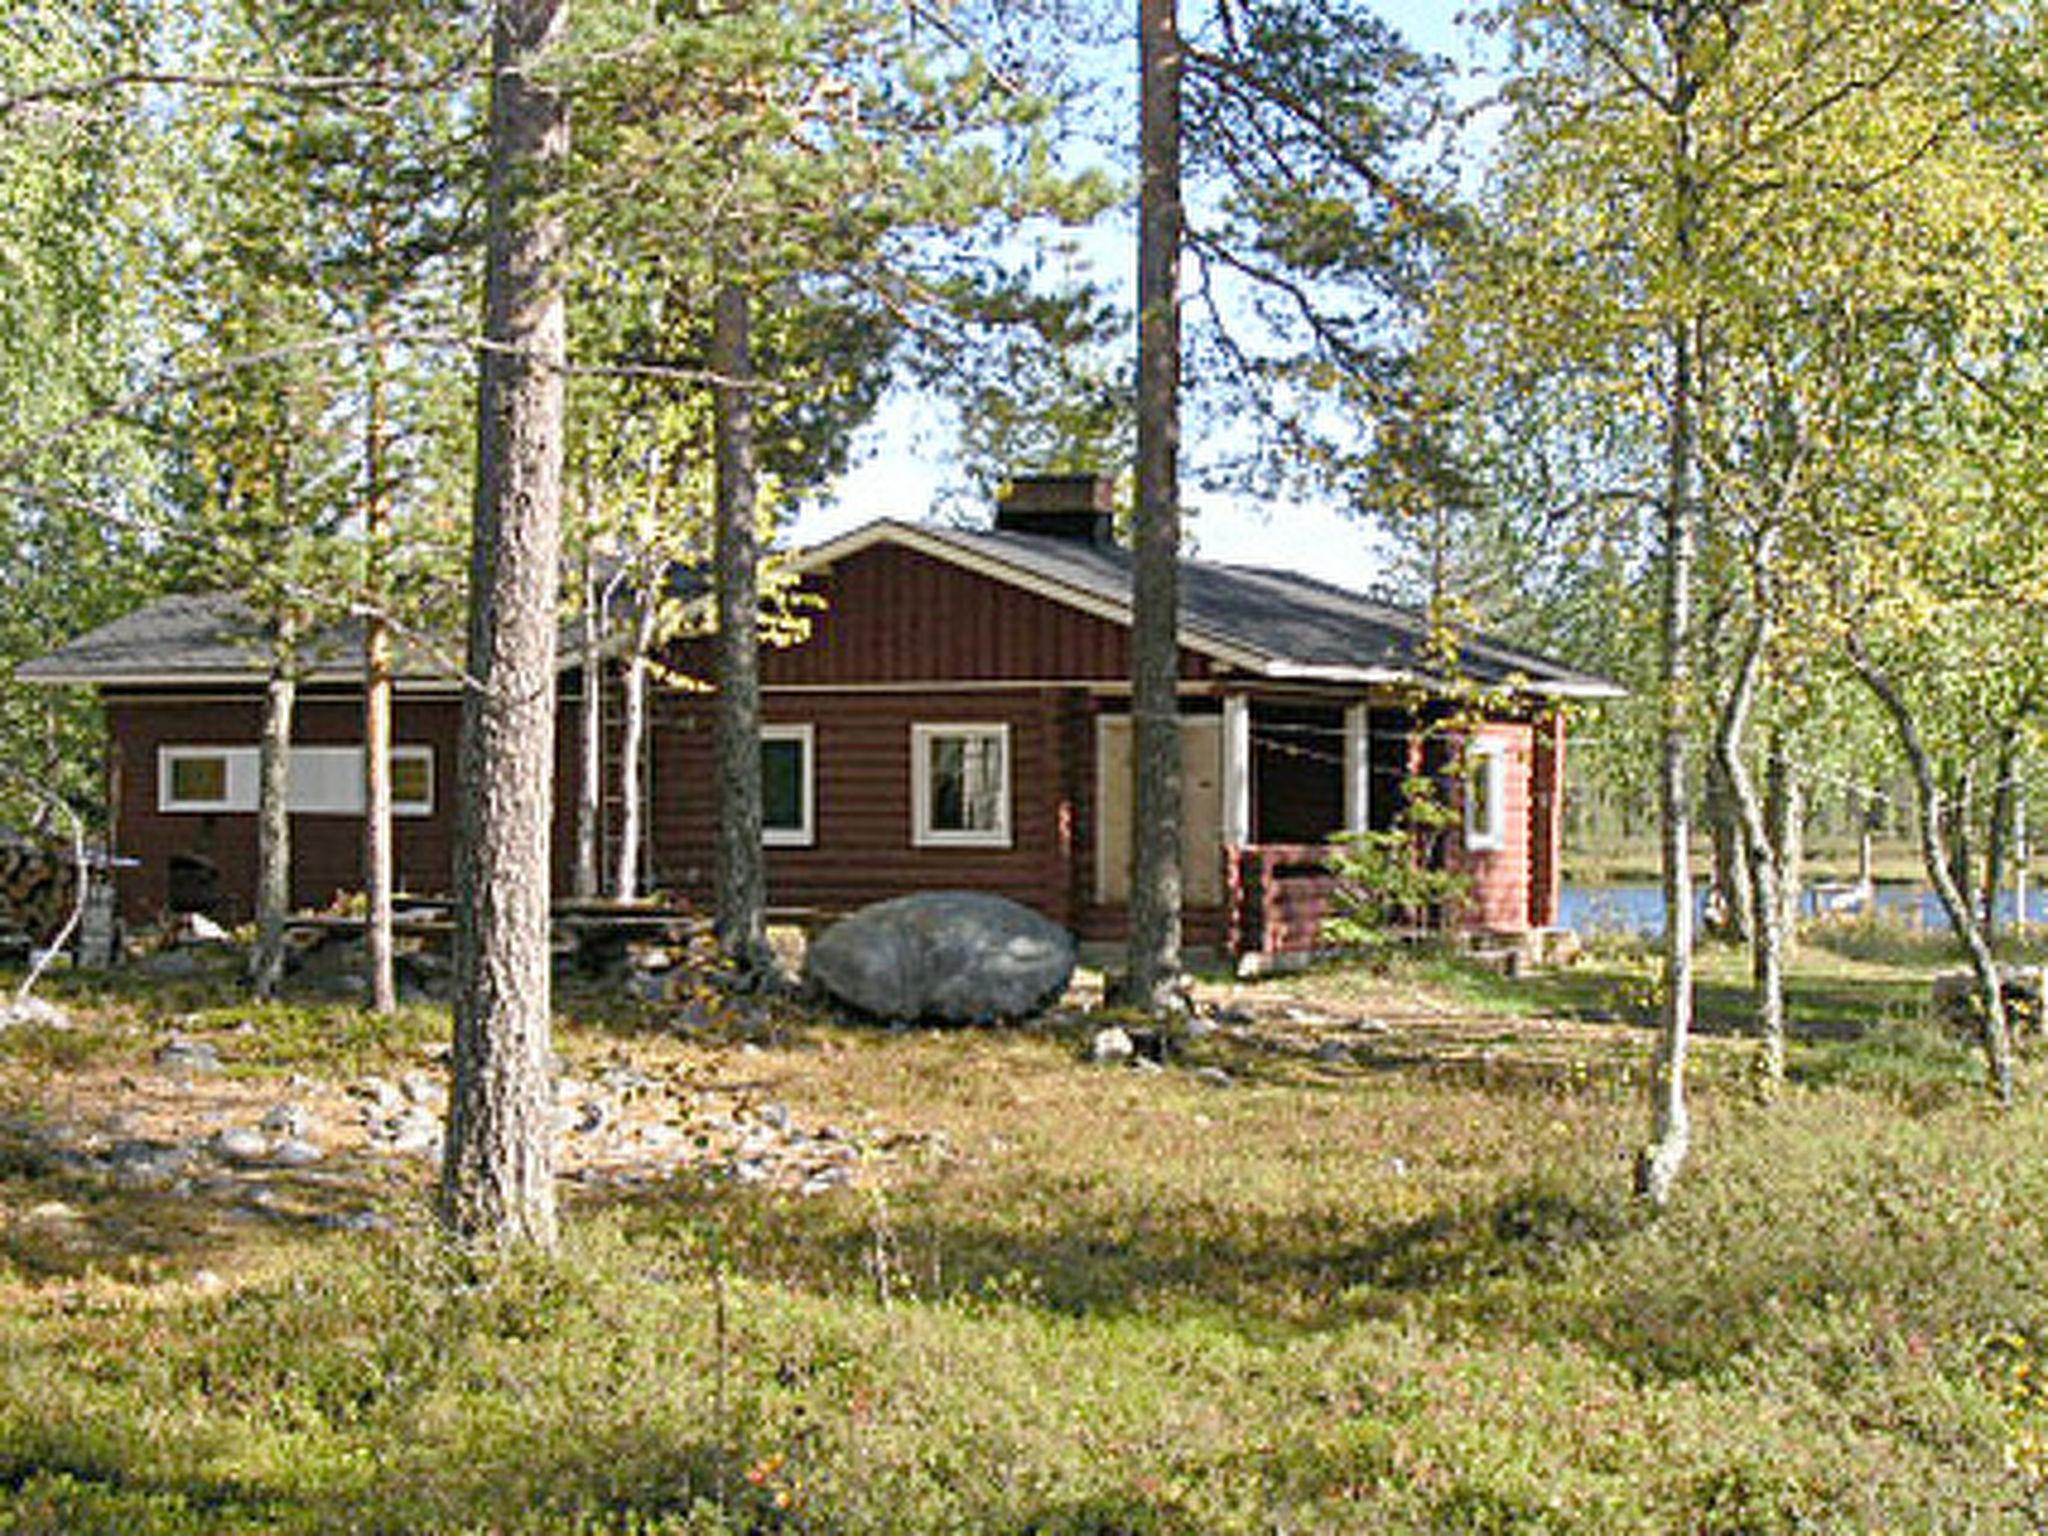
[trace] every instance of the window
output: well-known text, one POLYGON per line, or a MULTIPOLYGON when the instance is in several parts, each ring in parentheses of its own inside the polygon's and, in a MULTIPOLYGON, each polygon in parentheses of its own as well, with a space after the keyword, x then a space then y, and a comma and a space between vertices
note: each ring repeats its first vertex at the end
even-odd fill
POLYGON ((1010 847, 1008 726, 999 724, 921 725, 912 726, 913 843, 920 846, 1010 847))
POLYGON ((221 812, 254 811, 256 802, 256 755, 253 748, 169 746, 159 748, 159 809, 165 812, 221 812))
POLYGON ((1498 739, 1479 738, 1468 743, 1466 752, 1465 846, 1470 852, 1497 851, 1506 846, 1506 787, 1507 743, 1498 739))
POLYGON ((810 724, 762 726, 760 745, 763 843, 768 846, 810 846, 814 840, 813 728, 810 724))
MULTIPOLYGON (((166 746, 159 749, 159 810, 166 812, 254 813, 259 799, 259 750, 252 746, 220 747, 166 746)), ((294 814, 362 815, 365 804, 361 747, 293 747, 288 774, 288 805, 294 814)), ((422 745, 395 746, 390 757, 395 815, 430 816, 434 809, 433 748, 422 745)))
POLYGON ((434 774, 433 749, 425 746, 396 746, 391 751, 390 775, 394 814, 430 816, 434 809, 434 774))
POLYGON ((295 747, 290 751, 288 802, 294 814, 342 815, 361 814, 364 808, 363 755, 360 748, 338 747, 295 747))

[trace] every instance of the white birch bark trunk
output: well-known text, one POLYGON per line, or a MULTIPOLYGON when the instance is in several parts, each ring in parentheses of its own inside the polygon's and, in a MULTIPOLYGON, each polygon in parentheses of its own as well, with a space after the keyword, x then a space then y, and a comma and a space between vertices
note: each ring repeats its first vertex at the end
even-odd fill
POLYGON ((619 775, 620 816, 613 889, 614 898, 624 903, 636 900, 641 891, 646 793, 644 774, 650 669, 649 660, 657 622, 658 591, 648 592, 636 615, 633 643, 623 669, 619 775))
POLYGON ((285 925, 291 910, 291 841, 289 803, 289 770, 296 697, 295 659, 291 634, 280 631, 266 687, 264 713, 258 753, 258 858, 256 908, 257 937, 249 965, 253 992, 263 999, 277 996, 285 970, 285 925))
POLYGON ((601 817, 603 770, 603 670, 602 651, 603 617, 599 584, 595 577, 593 557, 586 551, 582 572, 581 656, 582 690, 579 713, 579 744, 574 857, 571 889, 578 898, 595 897, 601 888, 601 817))

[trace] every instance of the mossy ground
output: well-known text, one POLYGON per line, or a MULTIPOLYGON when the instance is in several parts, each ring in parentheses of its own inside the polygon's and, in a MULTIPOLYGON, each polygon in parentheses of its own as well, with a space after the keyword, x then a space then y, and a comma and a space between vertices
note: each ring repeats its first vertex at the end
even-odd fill
MULTIPOLYGON (((807 1198, 691 1178, 572 1199, 559 1256, 483 1264, 436 1243, 422 1166, 368 1172, 333 1197, 378 1202, 395 1227, 371 1236, 322 1229, 317 1199, 259 1219, 148 1191, 98 1186, 24 1152, 0 1158, 0 1527, 13 1531, 2025 1531, 2048 1515, 2048 1400, 2037 1385, 2048 1328, 2048 1116, 2033 1063, 2019 1109, 1989 1108, 1975 1061, 1922 1018, 1923 969, 1810 947, 1800 979, 1793 1085, 1768 1109, 1750 1095, 1731 956, 1710 960, 1695 1152, 1673 1209, 1653 1220, 1628 1198, 1628 1163, 1643 1132, 1648 962, 1614 954, 1580 970, 1508 983, 1439 960, 1267 982, 1233 997, 1255 1022, 1201 1041, 1188 1063, 1227 1071, 1229 1087, 1177 1065, 1156 1073, 1084 1065, 1079 1030, 887 1032, 793 1014, 770 1029, 678 1036, 658 1016, 564 1005, 559 1045, 571 1062, 628 1056, 770 1095, 804 1121, 915 1129, 925 1150, 856 1187, 807 1198)), ((180 1029, 221 1040, 233 1074, 259 1085, 414 1062, 444 1024, 426 1012, 385 1027, 346 1010, 248 1010, 179 996, 180 1029)), ((145 1079, 167 1012, 147 991, 71 990, 74 1031, 0 1036, 0 1108, 19 1118, 145 1079)))

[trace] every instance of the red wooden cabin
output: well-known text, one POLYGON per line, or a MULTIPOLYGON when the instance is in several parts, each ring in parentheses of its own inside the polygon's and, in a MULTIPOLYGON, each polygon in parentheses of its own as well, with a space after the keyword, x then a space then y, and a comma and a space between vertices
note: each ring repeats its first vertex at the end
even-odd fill
MULTIPOLYGON (((1129 881, 1129 554, 1112 543, 1107 483, 1090 476, 1022 480, 985 533, 881 521, 793 557, 803 588, 821 601, 802 643, 763 652, 765 839, 771 905, 823 917, 908 890, 969 887, 1008 894, 1094 941, 1121 937, 1129 881)), ((1617 694, 1608 681, 1478 638, 1462 641, 1454 677, 1435 664, 1422 617, 1292 573, 1189 561, 1183 568, 1182 682, 1186 941, 1235 954, 1313 950, 1331 887, 1326 846, 1341 831, 1400 825, 1406 784, 1419 773, 1440 779, 1459 814, 1437 855, 1470 876, 1471 900, 1452 920, 1470 929, 1512 935, 1555 922, 1561 831, 1565 701, 1617 694)), ((131 918, 192 902, 209 870, 213 903, 228 918, 246 914, 254 884, 253 753, 262 664, 217 599, 171 599, 20 670, 27 681, 95 683, 108 705, 116 846, 141 861, 122 889, 131 918)), ((693 900, 709 896, 714 848, 711 701, 704 693, 658 692, 649 733, 645 859, 655 885, 693 900)), ((345 638, 336 665, 309 683, 300 723, 306 799, 295 822, 296 898, 313 904, 357 882, 360 806, 346 791, 357 692, 345 638)), ((445 889, 450 881, 457 695, 450 683, 419 675, 401 687, 397 738, 405 752, 398 837, 401 879, 415 890, 445 889)), ((563 704, 559 805, 570 804, 578 710, 563 704)), ((670 660, 681 672, 709 675, 703 641, 685 641, 670 660)))

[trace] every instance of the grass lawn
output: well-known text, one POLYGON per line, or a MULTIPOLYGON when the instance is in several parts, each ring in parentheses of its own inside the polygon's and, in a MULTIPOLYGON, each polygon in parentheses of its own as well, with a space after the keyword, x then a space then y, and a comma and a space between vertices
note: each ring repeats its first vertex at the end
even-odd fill
POLYGON ((2020 1109, 1991 1110, 1974 1060, 1920 1017, 1930 953, 1853 941, 1805 952, 1795 1003, 1794 1087, 1769 1109, 1750 1098, 1734 956, 1708 961, 1694 1156, 1673 1209, 1653 1221, 1627 1195, 1643 1112, 1651 966, 1626 952, 1515 982, 1426 961, 1215 988, 1225 1025, 1164 1071, 1086 1065, 1084 1017, 1026 1031, 889 1032, 802 1015, 672 1018, 565 998, 558 1046, 571 1075, 659 1085, 687 1154, 699 1125, 788 1124, 852 1149, 848 1181, 809 1195, 711 1156, 655 1177, 578 1163, 559 1257, 478 1264, 433 1241, 430 1162, 342 1144, 350 1079, 418 1072, 447 1028, 431 1010, 380 1027, 343 1008, 252 1011, 202 987, 57 991, 75 1025, 0 1034, 0 1527, 12 1532, 469 1531, 1149 1532, 1154 1531, 2034 1531, 2048 1512, 2048 1112, 2030 1059, 2020 1109), (172 1182, 118 1178, 58 1149, 62 1124, 94 1146, 204 1132, 287 1098, 320 1105, 331 1155, 301 1174, 194 1173, 172 1182), (166 1073, 156 1054, 172 1030, 217 1047, 221 1071, 198 1082, 166 1073))

